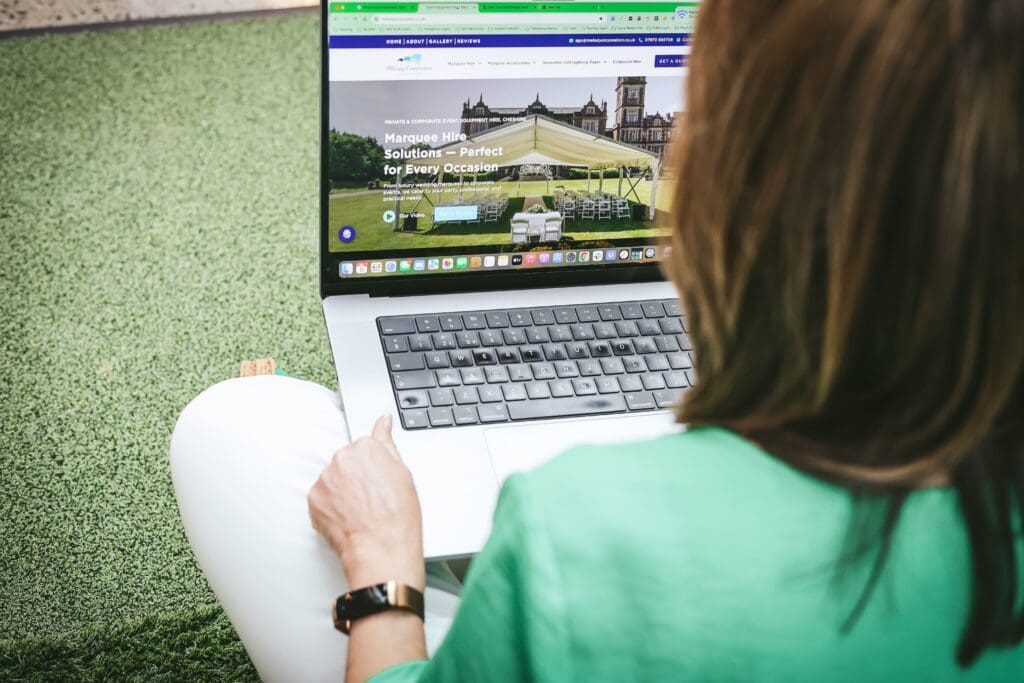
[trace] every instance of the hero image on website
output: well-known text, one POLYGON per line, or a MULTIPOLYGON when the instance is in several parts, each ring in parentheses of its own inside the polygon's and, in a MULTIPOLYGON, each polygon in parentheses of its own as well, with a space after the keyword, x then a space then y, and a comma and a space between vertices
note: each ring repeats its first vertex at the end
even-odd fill
MULTIPOLYGON (((545 33, 455 35, 357 35, 333 41, 328 110, 328 251, 342 255, 341 276, 404 272, 472 267, 575 264, 659 258, 660 249, 646 247, 660 234, 661 216, 669 209, 671 184, 664 158, 683 107, 683 77, 689 35, 678 30, 636 36, 611 33, 545 33), (362 67, 354 78, 345 67, 357 60, 362 67)), ((599 20, 610 26, 614 14, 598 13, 599 20)), ((550 12, 537 21, 559 22, 550 12)), ((679 14, 664 14, 667 27, 679 14)))

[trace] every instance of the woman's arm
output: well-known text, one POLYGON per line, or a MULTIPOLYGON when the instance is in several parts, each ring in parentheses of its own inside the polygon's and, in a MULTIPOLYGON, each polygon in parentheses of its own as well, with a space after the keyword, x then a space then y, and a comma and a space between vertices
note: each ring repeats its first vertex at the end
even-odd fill
MULTIPOLYGON (((340 557, 350 586, 355 589, 395 579, 424 592, 425 577, 420 506, 411 475, 401 459, 391 437, 391 416, 385 416, 377 421, 370 436, 361 438, 338 451, 309 493, 309 508, 313 525, 330 543, 340 557)), ((406 612, 391 611, 354 621, 351 630, 345 681, 361 683, 382 670, 407 661, 426 658, 424 631, 421 618, 406 612)))

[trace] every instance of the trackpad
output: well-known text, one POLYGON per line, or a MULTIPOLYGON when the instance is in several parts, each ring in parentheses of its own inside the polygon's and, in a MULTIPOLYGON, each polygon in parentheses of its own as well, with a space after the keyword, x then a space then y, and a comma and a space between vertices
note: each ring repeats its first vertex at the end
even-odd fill
POLYGON ((500 483, 513 473, 532 469, 568 449, 585 444, 602 444, 642 440, 681 430, 681 426, 674 423, 672 414, 667 411, 640 415, 554 422, 540 422, 507 427, 496 427, 484 431, 489 456, 500 483))

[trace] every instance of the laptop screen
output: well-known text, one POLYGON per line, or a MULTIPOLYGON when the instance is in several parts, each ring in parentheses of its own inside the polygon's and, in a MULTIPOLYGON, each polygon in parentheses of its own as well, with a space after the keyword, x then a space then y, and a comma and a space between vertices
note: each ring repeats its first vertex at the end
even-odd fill
POLYGON ((655 262, 664 255, 657 243, 659 216, 669 208, 672 186, 664 158, 683 104, 683 82, 697 2, 504 2, 331 2, 327 8, 326 197, 325 271, 329 279, 424 277, 517 269, 612 268, 655 262))

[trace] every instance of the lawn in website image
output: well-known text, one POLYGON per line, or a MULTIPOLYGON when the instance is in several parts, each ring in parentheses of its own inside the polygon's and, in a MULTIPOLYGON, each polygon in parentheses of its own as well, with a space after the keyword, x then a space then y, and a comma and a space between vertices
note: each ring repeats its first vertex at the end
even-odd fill
POLYGON ((337 253, 406 252, 410 250, 485 247, 508 251, 584 248, 621 240, 648 240, 659 235, 659 218, 671 202, 663 159, 683 102, 679 77, 626 77, 537 79, 331 82, 329 113, 329 251, 337 253))

